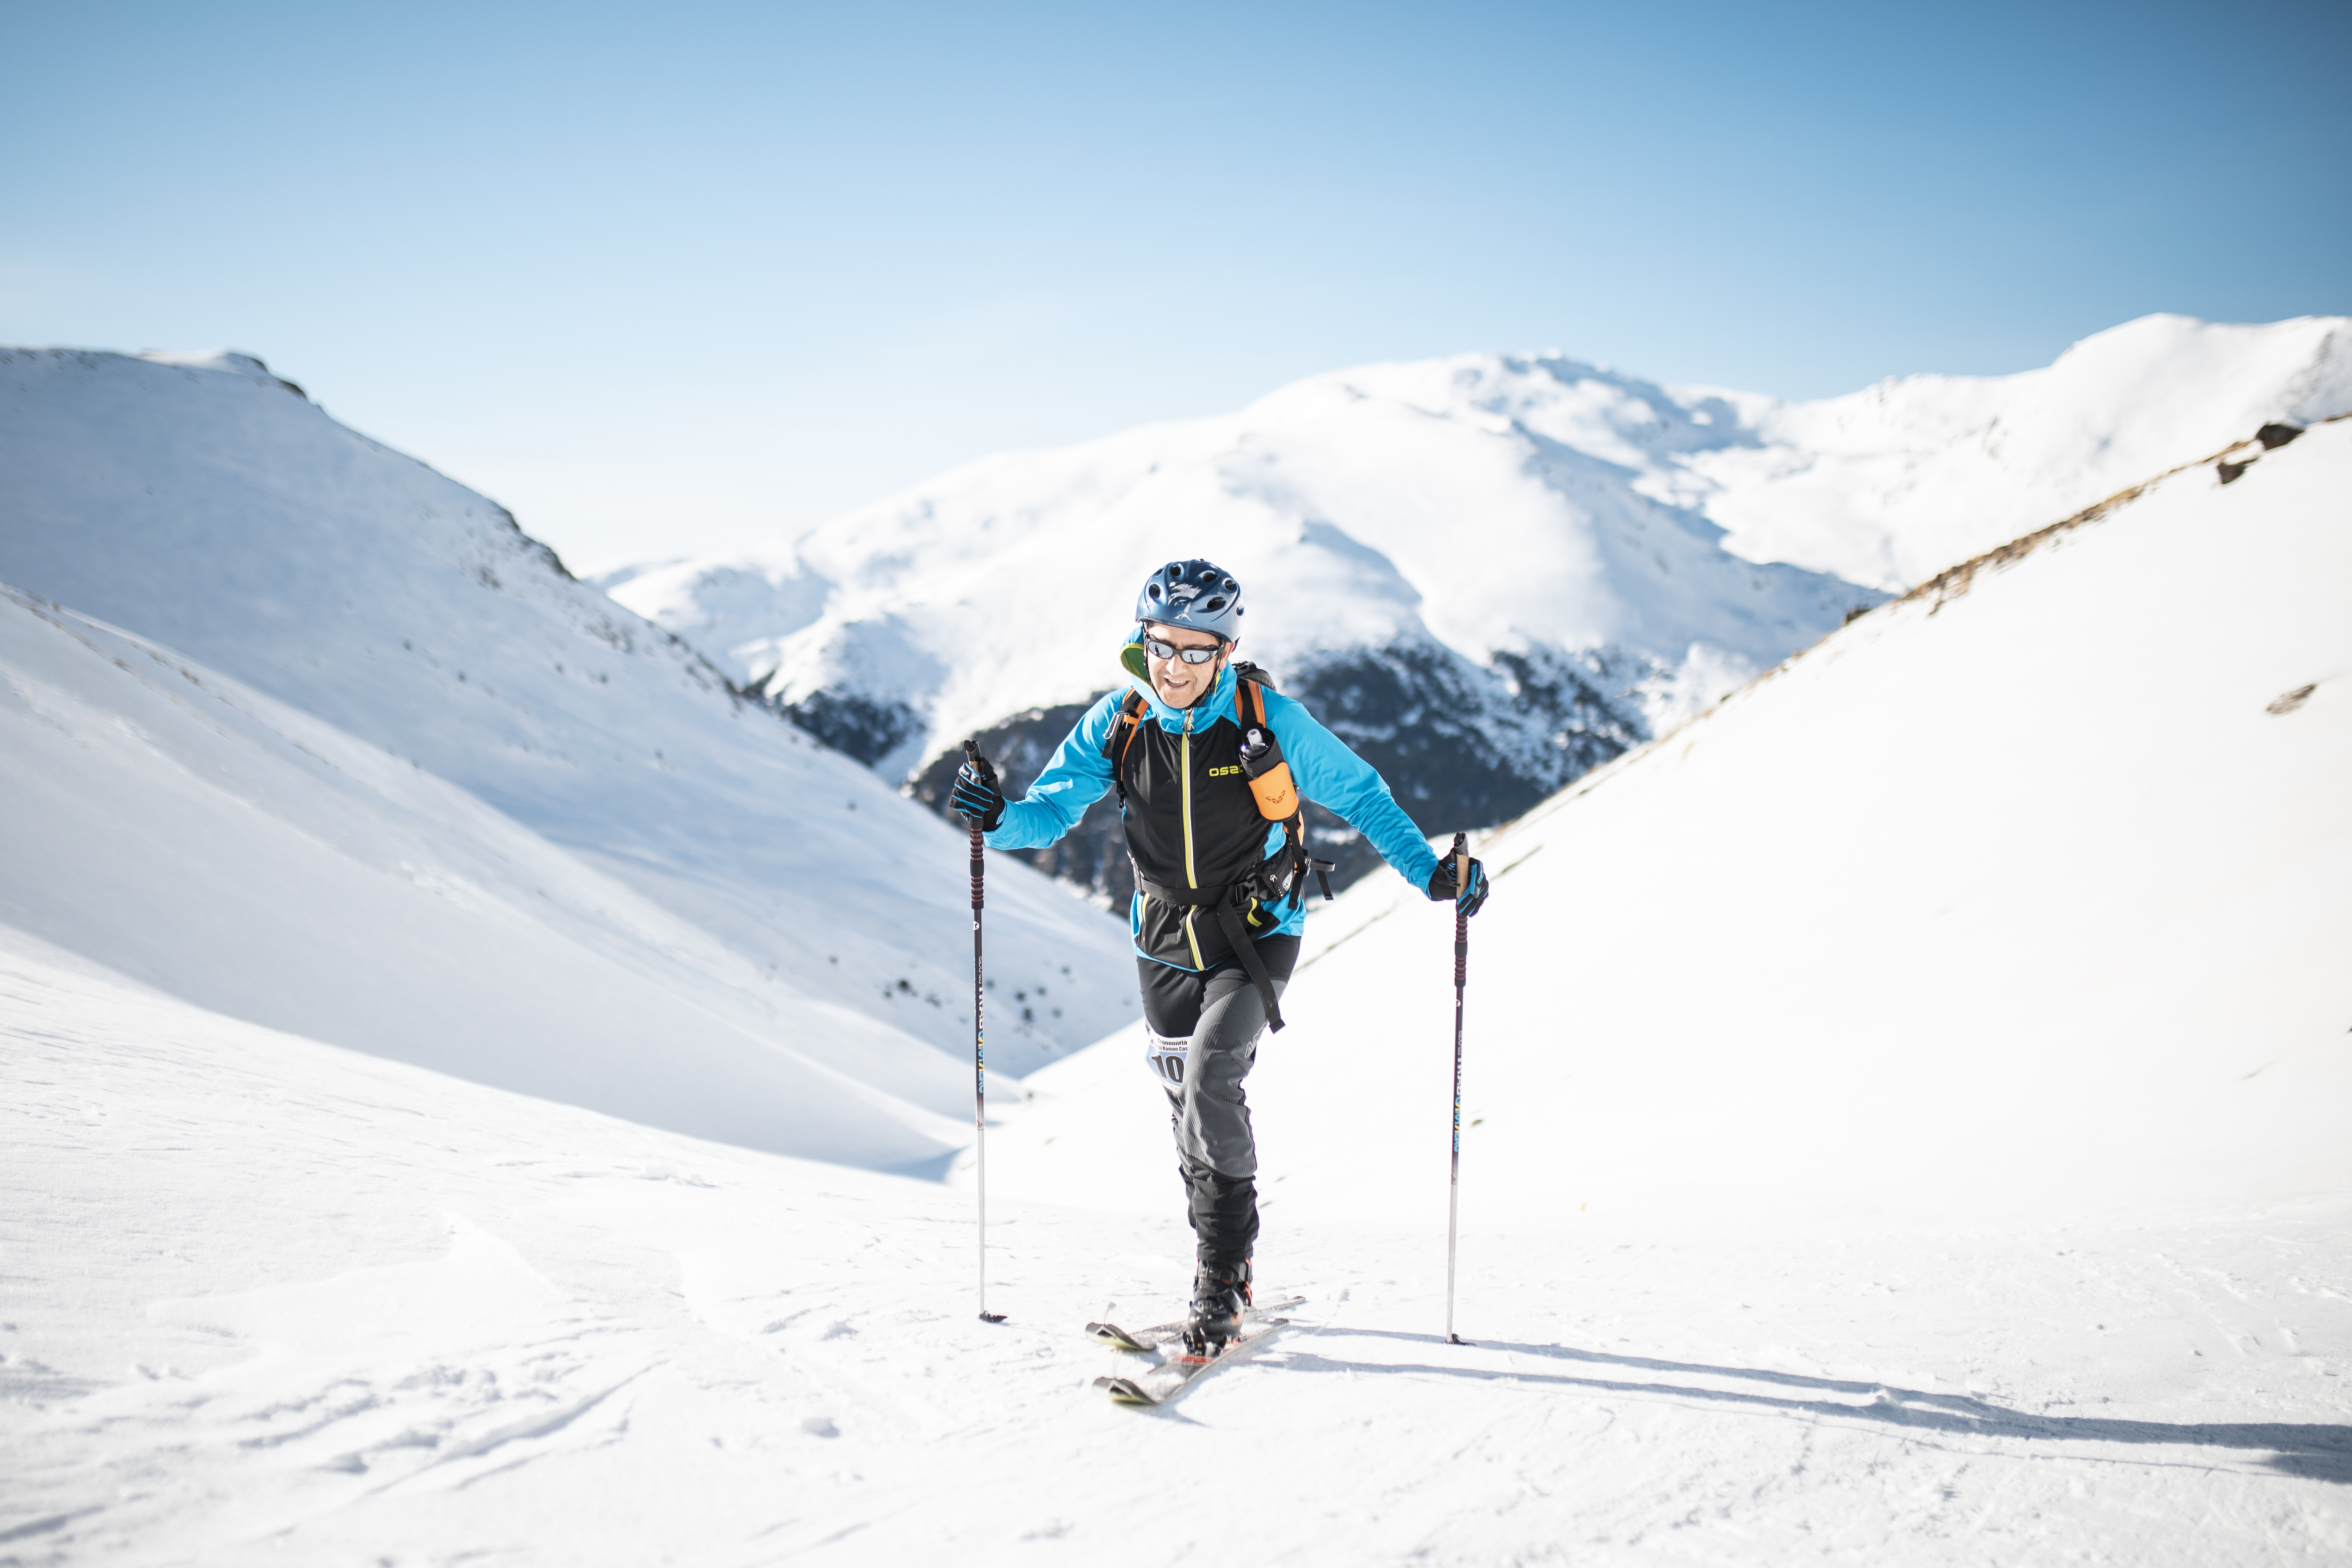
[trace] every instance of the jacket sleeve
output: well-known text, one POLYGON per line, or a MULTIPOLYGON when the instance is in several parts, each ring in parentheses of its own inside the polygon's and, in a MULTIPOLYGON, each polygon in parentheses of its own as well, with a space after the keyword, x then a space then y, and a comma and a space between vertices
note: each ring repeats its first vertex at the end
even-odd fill
POLYGON ((1303 705, 1276 692, 1266 695, 1266 716, 1275 731, 1300 796, 1337 814, 1364 835, 1387 862, 1417 889, 1424 889, 1438 862, 1425 837, 1398 805, 1380 773, 1309 714, 1303 705))
POLYGON ((1038 847, 1054 843, 1076 826, 1089 806, 1109 791, 1113 781, 1111 765, 1102 753, 1104 742, 1125 692, 1114 689, 1089 710, 1057 749, 1053 760, 1018 801, 1008 801, 1001 825, 983 837, 989 847, 1003 849, 1038 847))

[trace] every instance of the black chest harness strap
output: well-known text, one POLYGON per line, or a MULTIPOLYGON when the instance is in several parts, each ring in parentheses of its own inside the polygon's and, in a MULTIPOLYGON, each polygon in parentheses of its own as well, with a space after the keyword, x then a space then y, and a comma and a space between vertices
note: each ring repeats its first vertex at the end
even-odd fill
POLYGON ((1182 889, 1171 888, 1144 878, 1139 870, 1136 879, 1138 888, 1149 897, 1171 906, 1212 909, 1221 929, 1262 1000, 1271 1031, 1278 1032, 1285 1026, 1273 981, 1256 950, 1256 940, 1248 931, 1240 907, 1249 897, 1246 879, 1213 889, 1182 889))

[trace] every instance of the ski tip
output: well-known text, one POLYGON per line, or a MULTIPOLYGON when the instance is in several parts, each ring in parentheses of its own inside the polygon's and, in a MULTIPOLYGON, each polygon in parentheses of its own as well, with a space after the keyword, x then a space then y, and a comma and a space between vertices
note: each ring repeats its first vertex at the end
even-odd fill
POLYGON ((1002 1323, 1007 1321, 1005 1314, 982 1311, 978 1314, 981 1321, 989 1323, 1002 1323))
POLYGON ((1096 1378, 1094 1386, 1108 1393, 1113 1401, 1119 1404, 1148 1405, 1158 1403, 1138 1384, 1129 1378, 1103 1376, 1096 1378))
POLYGON ((1129 1334, 1114 1324, 1104 1322, 1091 1322, 1087 1325, 1087 1332, 1096 1342, 1119 1350, 1132 1352, 1141 1352, 1151 1348, 1136 1336, 1129 1334))

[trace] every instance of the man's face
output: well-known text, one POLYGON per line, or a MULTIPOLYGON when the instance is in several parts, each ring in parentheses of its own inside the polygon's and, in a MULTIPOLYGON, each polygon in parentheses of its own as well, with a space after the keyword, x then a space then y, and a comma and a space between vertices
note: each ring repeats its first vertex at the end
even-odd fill
POLYGON ((1178 709, 1187 708, 1213 688, 1231 648, 1212 634, 1193 629, 1172 627, 1148 622, 1145 630, 1148 638, 1181 648, 1218 648, 1218 658, 1200 664, 1187 664, 1175 656, 1164 658, 1151 656, 1147 648, 1148 668, 1154 689, 1165 703, 1178 709))

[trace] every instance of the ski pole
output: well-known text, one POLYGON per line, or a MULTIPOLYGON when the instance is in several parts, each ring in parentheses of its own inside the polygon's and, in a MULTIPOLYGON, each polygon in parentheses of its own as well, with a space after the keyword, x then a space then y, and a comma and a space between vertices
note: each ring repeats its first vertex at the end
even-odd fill
POLYGON ((1451 1344, 1465 1344, 1454 1333, 1454 1297, 1462 1121, 1462 1089, 1464 1002, 1466 977, 1467 919, 1459 903, 1460 894, 1467 889, 1469 877, 1466 834, 1456 833, 1450 849, 1455 870, 1457 896, 1454 952, 1454 1008, 1452 1130, 1446 1289, 1446 1342, 1451 1344))
MULTIPOLYGON (((978 1258, 979 1315, 982 1321, 1003 1322, 1003 1314, 992 1314, 986 1308, 985 1210, 986 1165, 985 1150, 984 983, 982 921, 984 875, 982 827, 968 818, 970 837, 970 869, 974 978, 975 1129, 978 1172, 978 1258)), ((975 739, 968 739, 964 747, 967 759, 978 772, 986 769, 975 739)))

